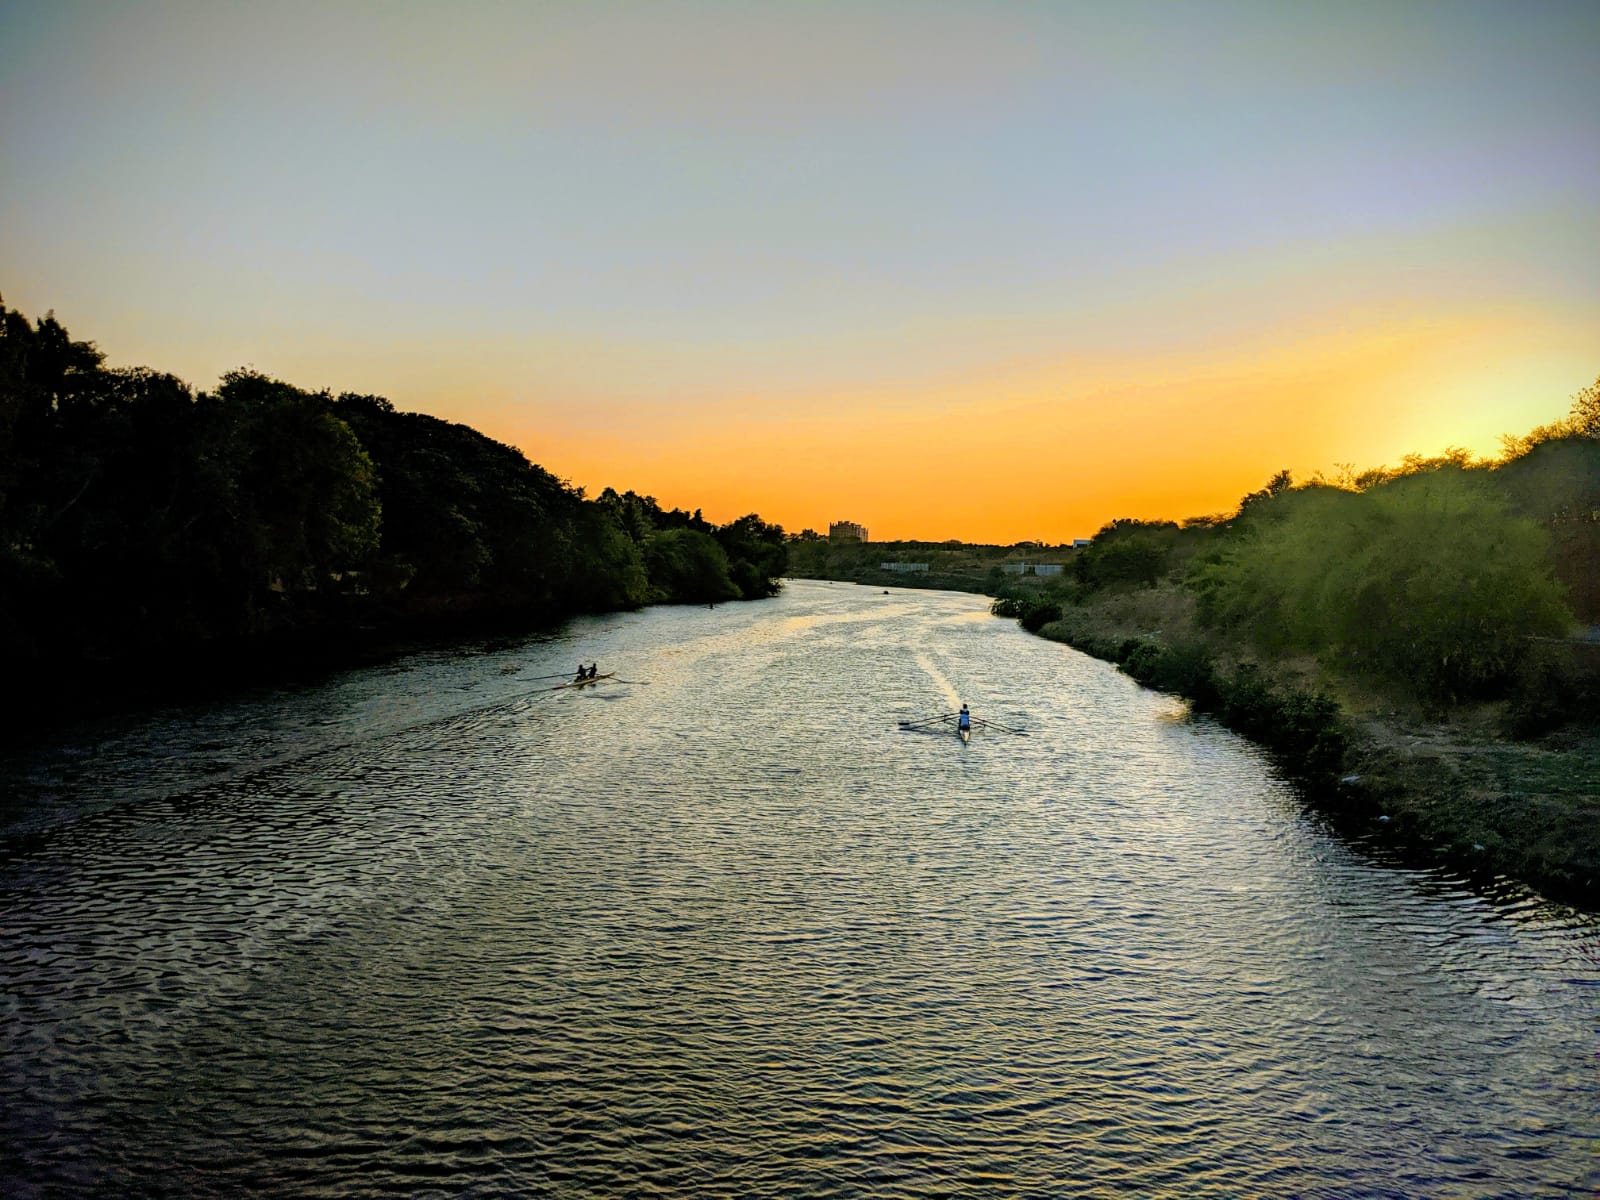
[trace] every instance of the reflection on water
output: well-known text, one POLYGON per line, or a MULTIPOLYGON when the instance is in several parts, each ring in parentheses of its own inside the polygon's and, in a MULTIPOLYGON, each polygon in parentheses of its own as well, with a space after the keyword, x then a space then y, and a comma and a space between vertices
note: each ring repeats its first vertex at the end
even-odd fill
POLYGON ((1494 905, 1436 876, 1378 866, 1324 833, 1248 745, 1093 661, 982 616, 982 598, 793 584, 777 601, 582 620, 555 639, 426 655, 312 688, 102 724, 3 765, 7 833, 0 871, 0 1156, 8 1194, 761 1196, 1150 1195, 1588 1195, 1600 1181, 1597 929, 1536 901, 1494 905), (955 698, 1029 736, 904 734, 895 722, 945 711, 955 698), (581 656, 638 683, 551 692, 581 656))

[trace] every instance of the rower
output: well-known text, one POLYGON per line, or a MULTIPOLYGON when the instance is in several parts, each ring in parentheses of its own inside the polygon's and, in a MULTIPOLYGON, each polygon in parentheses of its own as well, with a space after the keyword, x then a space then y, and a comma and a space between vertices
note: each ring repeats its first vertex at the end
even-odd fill
POLYGON ((967 705, 963 702, 958 717, 958 730, 968 732, 971 730, 971 716, 967 705))
POLYGON ((581 681, 587 678, 587 670, 580 661, 580 665, 576 674, 574 681, 575 682, 581 681))

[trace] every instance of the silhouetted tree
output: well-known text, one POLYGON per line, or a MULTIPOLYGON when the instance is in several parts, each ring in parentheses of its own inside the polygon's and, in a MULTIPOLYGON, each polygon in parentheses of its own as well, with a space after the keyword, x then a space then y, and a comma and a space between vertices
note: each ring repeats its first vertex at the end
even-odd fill
POLYGON ((728 555, 732 580, 742 598, 755 599, 776 594, 787 565, 787 550, 782 526, 764 522, 757 514, 749 514, 715 530, 715 537, 728 555))
POLYGON ((729 558, 715 537, 698 530, 686 529, 661 530, 652 536, 645 547, 645 560, 650 581, 659 598, 679 602, 706 602, 738 598, 741 593, 730 575, 729 558))

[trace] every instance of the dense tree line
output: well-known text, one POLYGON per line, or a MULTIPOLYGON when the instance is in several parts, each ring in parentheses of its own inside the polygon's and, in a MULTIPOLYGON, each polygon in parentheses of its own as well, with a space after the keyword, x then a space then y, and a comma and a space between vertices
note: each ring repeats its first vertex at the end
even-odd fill
POLYGON ((424 624, 453 616, 498 614, 540 623, 570 614, 667 602, 754 598, 774 594, 785 567, 784 531, 751 515, 720 527, 631 492, 589 499, 515 450, 462 425, 396 409, 383 397, 306 391, 250 370, 232 371, 210 392, 197 392, 175 376, 143 368, 109 369, 93 343, 74 340, 51 313, 33 322, 0 303, 0 661, 15 669, 185 652, 224 641, 244 644, 309 631, 424 624))
MULTIPOLYGON (((1295 485, 1287 470, 1243 498, 1236 512, 1178 522, 1119 520, 1105 526, 1073 560, 1070 572, 1045 589, 1003 596, 996 609, 1036 629, 1060 616, 1062 607, 1107 591, 1174 582, 1196 593, 1199 624, 1219 636, 1237 638, 1272 656, 1315 655, 1332 667, 1411 692, 1434 706, 1503 695, 1525 682, 1542 638, 1561 636, 1576 623, 1600 624, 1600 388, 1600 382, 1578 394, 1569 417, 1506 442, 1498 460, 1477 462, 1458 450, 1430 460, 1411 455, 1398 466, 1295 485)), ((1539 686, 1560 686, 1548 674, 1539 686)))

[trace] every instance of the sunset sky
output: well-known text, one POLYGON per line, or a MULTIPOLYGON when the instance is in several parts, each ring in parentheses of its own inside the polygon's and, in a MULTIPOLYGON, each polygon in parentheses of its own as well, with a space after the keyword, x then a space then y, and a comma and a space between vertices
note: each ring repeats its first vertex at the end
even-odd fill
POLYGON ((632 488, 723 522, 752 510, 791 529, 855 519, 876 538, 1072 539, 1118 516, 1178 518, 1226 509, 1275 472, 1370 466, 1455 445, 1488 455, 1499 437, 1561 416, 1600 369, 1600 3, 1557 3, 826 3, 0 3, 0 296, 31 316, 50 310, 119 365, 154 365, 204 388, 245 363, 303 387, 366 392, 483 430, 588 491, 632 488))

